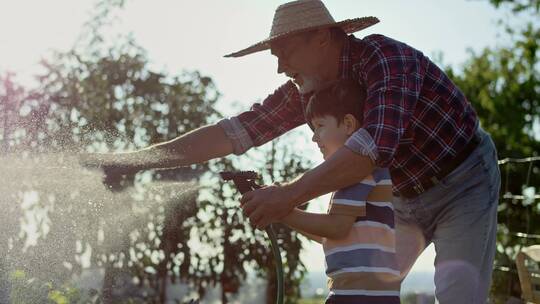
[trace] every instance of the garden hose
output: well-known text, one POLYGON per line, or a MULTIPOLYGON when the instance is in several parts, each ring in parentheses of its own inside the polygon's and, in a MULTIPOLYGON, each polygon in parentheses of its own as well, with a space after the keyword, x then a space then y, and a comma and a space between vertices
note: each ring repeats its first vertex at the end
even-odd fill
POLYGON ((275 261, 276 270, 277 278, 277 295, 276 304, 283 304, 284 292, 284 281, 283 266, 280 251, 278 244, 276 234, 271 223, 265 230, 269 239, 270 239, 271 245, 272 250, 275 261))
MULTIPOLYGON (((277 295, 276 304, 283 304, 284 294, 284 279, 283 268, 280 250, 278 244, 276 235, 271 223, 265 230, 268 237, 271 243, 271 246, 275 262, 277 278, 277 295)), ((225 180, 232 180, 238 190, 242 194, 262 187, 254 182, 258 178, 258 174, 252 171, 242 171, 240 172, 221 172, 220 175, 225 180)))

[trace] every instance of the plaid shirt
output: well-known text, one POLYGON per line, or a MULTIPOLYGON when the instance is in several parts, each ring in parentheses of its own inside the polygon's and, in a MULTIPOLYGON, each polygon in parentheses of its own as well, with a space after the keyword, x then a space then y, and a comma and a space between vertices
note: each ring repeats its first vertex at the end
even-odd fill
MULTIPOLYGON (((367 87, 367 99, 365 103, 363 126, 348 139, 346 146, 358 153, 369 156, 378 167, 389 167, 395 191, 419 185, 421 180, 432 177, 441 170, 441 166, 459 152, 472 137, 478 125, 476 113, 464 95, 438 67, 419 51, 405 44, 382 35, 371 35, 359 40, 351 34, 345 43, 340 59, 340 78, 353 79, 367 87)), ((300 95, 295 85, 290 80, 266 98, 261 104, 255 103, 250 110, 229 119, 221 120, 220 124, 233 143, 235 154, 241 154, 253 146, 259 146, 306 122, 305 111, 310 96, 300 95)))

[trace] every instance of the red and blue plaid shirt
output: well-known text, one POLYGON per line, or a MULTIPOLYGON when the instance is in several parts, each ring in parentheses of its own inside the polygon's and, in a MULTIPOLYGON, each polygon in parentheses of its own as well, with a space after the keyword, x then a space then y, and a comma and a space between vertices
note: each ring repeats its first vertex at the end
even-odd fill
MULTIPOLYGON (((478 124, 476 113, 464 95, 438 67, 419 51, 403 43, 381 35, 371 35, 359 40, 351 35, 345 44, 340 59, 340 78, 356 80, 367 88, 367 97, 364 108, 364 125, 352 135, 345 145, 357 153, 369 156, 378 167, 390 167, 392 181, 396 191, 420 185, 420 181, 431 177, 441 170, 441 166, 459 152, 473 136, 478 124)), ((305 111, 309 96, 301 95, 290 80, 266 98, 261 104, 255 103, 250 110, 229 119, 222 120, 220 124, 233 143, 235 154, 241 154, 253 146, 259 146, 306 122, 305 111)))

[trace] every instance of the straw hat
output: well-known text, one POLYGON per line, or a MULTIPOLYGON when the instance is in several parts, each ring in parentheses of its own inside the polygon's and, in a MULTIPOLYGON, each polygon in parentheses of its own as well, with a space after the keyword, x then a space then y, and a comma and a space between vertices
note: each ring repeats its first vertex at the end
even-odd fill
POLYGON ((240 51, 225 55, 225 57, 239 57, 253 53, 269 49, 271 42, 292 35, 318 29, 334 27, 338 27, 344 30, 347 34, 359 31, 379 22, 376 17, 365 17, 352 19, 336 22, 327 9, 322 1, 318 0, 299 0, 297 1, 289 2, 279 6, 274 15, 271 31, 268 38, 247 48, 240 51))

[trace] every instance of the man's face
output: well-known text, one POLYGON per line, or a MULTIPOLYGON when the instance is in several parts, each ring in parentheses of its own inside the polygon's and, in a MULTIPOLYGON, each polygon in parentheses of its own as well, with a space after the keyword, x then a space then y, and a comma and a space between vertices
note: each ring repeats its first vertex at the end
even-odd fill
POLYGON ((325 160, 329 158, 334 153, 343 146, 350 135, 348 132, 347 127, 345 123, 339 123, 335 117, 329 115, 325 115, 321 117, 314 117, 311 121, 314 131, 312 141, 316 142, 325 160))
POLYGON ((318 88, 323 84, 320 76, 321 52, 320 46, 317 41, 316 32, 314 33, 305 33, 285 38, 276 42, 272 43, 271 51, 278 59, 278 73, 285 73, 299 88, 300 93, 308 93, 318 88))

